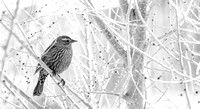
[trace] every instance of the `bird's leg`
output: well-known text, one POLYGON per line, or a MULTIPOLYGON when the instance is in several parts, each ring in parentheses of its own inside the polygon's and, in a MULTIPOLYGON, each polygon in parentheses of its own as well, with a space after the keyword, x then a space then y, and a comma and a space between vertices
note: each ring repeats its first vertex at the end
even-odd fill
POLYGON ((62 81, 58 82, 58 85, 60 85, 64 86, 65 84, 65 80, 63 79, 57 74, 53 72, 52 74, 54 75, 50 75, 51 77, 54 76, 54 77, 58 76, 61 80, 62 81))
POLYGON ((61 78, 61 81, 57 84, 61 85, 60 84, 63 86, 65 85, 65 80, 58 75, 59 78, 61 78))

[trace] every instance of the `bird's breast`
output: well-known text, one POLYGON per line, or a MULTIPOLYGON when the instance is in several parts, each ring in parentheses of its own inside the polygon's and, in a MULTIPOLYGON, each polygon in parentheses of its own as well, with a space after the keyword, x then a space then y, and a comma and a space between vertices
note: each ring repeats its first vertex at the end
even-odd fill
POLYGON ((67 49, 63 51, 61 51, 63 55, 60 55, 59 59, 58 57, 59 61, 58 65, 56 69, 58 71, 55 71, 59 74, 66 70, 69 66, 71 62, 72 58, 72 55, 73 53, 71 49, 67 49))

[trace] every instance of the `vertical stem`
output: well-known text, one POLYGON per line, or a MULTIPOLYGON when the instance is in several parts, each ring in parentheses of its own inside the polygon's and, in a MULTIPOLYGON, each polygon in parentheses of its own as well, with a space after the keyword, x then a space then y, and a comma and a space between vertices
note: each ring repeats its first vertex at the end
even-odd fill
MULTIPOLYGON (((127 90, 124 96, 123 97, 126 101, 128 109, 144 109, 144 96, 145 92, 144 88, 145 84, 143 76, 144 57, 140 52, 136 51, 132 54, 131 53, 132 59, 131 60, 132 65, 132 69, 130 70, 132 78, 133 79, 130 79, 126 90, 127 90)), ((140 19, 139 14, 146 20, 146 13, 147 1, 145 0, 141 0, 137 2, 136 0, 135 0, 135 4, 139 7, 137 12, 134 11, 136 11, 135 9, 131 9, 130 12, 129 21, 132 21, 129 23, 131 23, 129 32, 130 38, 133 38, 135 46, 144 52, 146 51, 146 28, 140 25, 144 24, 143 23, 140 19), (131 25, 135 24, 135 23, 140 26, 135 27, 131 25)))
MULTIPOLYGON (((177 25, 176 23, 177 29, 177 36, 178 36, 177 40, 179 55, 179 59, 181 70, 182 73, 185 74, 186 74, 185 70, 186 71, 184 68, 183 59, 182 49, 181 44, 181 37, 179 25, 179 14, 177 10, 176 11, 176 21, 177 25)), ((184 90, 186 97, 186 98, 188 105, 189 109, 193 109, 191 107, 189 96, 188 90, 189 92, 188 88, 188 84, 186 83, 182 84, 184 85, 185 91, 184 90)), ((178 0, 176 4, 179 5, 179 4, 178 0)))

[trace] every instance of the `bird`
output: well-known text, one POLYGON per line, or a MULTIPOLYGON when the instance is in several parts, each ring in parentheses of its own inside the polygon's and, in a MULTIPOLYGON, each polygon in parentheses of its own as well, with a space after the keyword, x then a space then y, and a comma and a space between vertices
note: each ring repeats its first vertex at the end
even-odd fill
MULTIPOLYGON (((72 47, 72 43, 77 42, 77 40, 71 39, 69 36, 65 35, 61 35, 63 36, 58 36, 47 48, 44 52, 41 57, 41 59, 52 71, 53 76, 57 75, 61 73, 66 70, 69 66, 71 62, 73 53, 72 47)), ((35 73, 38 73, 39 71, 39 75, 38 80, 33 92, 33 96, 40 96, 42 94, 43 90, 44 83, 46 78, 49 74, 39 63, 36 68, 35 73)))

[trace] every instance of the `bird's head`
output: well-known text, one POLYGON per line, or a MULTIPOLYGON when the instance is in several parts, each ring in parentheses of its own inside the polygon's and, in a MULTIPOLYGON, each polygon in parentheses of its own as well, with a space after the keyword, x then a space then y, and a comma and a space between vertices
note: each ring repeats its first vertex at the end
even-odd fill
POLYGON ((56 43, 62 46, 68 47, 66 46, 71 46, 72 43, 77 42, 76 40, 70 38, 70 37, 63 35, 64 36, 60 36, 56 39, 56 43))

